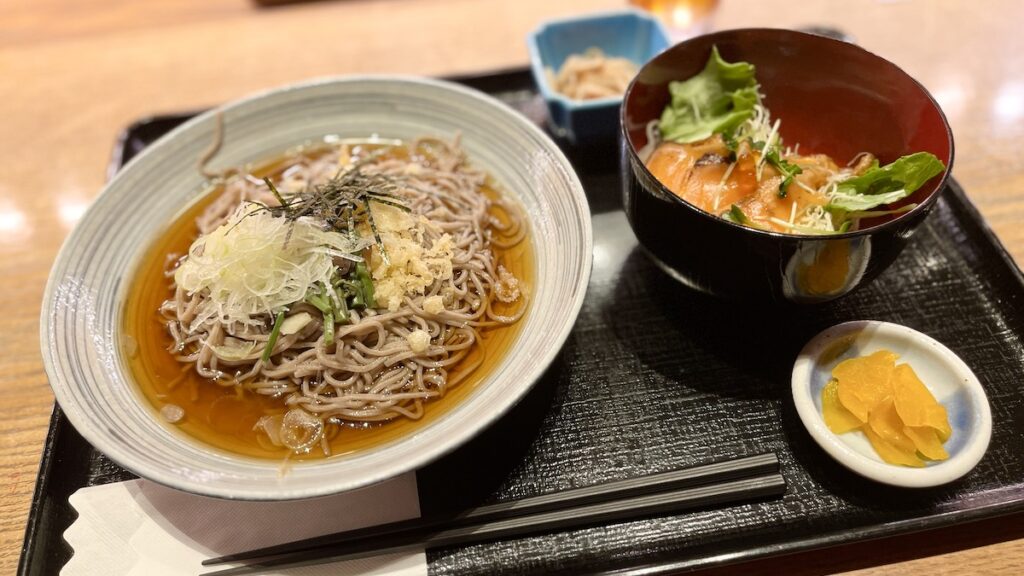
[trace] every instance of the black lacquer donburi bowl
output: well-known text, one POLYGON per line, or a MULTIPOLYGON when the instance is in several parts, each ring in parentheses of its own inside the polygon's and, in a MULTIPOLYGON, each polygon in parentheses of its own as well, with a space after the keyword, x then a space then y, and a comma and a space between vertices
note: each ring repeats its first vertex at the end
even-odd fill
POLYGON ((953 138, 944 114, 925 88, 894 64, 853 44, 800 32, 772 29, 739 29, 702 36, 677 44, 645 64, 626 92, 621 113, 624 209, 641 245, 663 270, 692 288, 720 296, 745 300, 814 303, 836 299, 871 281, 894 261, 912 234, 928 214, 945 185, 953 162, 953 138), (669 101, 668 82, 689 78, 702 69, 714 45, 726 60, 753 62, 766 105, 781 122, 780 135, 789 143, 800 143, 801 150, 828 154, 842 164, 864 150, 873 153, 883 165, 913 152, 932 152, 948 168, 898 205, 914 203, 917 207, 896 216, 862 221, 860 230, 827 236, 781 234, 744 227, 705 212, 676 196, 649 172, 637 154, 647 142, 646 125, 658 118, 669 101))

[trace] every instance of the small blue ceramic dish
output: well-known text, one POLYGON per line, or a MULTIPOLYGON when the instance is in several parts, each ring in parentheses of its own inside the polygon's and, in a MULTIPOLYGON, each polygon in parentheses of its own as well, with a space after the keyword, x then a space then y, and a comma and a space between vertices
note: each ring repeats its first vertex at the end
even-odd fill
POLYGON ((984 455, 991 437, 992 416, 985 392, 978 379, 964 362, 945 346, 928 336, 907 327, 880 321, 854 321, 833 326, 814 337, 801 352, 794 366, 792 377, 793 400, 800 418, 812 437, 829 455, 854 472, 882 483, 906 487, 927 487, 941 485, 960 478, 972 469, 984 455), (821 393, 831 377, 831 371, 841 360, 870 354, 882 348, 899 354, 897 362, 909 364, 947 412, 952 432, 944 447, 949 454, 949 460, 928 462, 925 468, 912 468, 884 463, 861 431, 853 431, 838 435, 829 430, 823 419, 821 393))
POLYGON ((588 48, 597 47, 609 56, 626 58, 634 62, 638 68, 670 45, 669 35, 663 25, 651 15, 635 10, 623 10, 548 21, 540 25, 528 38, 532 72, 540 92, 548 106, 550 123, 553 131, 575 143, 584 142, 590 139, 610 139, 617 133, 622 97, 618 97, 579 101, 570 99, 554 91, 547 81, 545 66, 557 72, 570 55, 584 53, 588 48))

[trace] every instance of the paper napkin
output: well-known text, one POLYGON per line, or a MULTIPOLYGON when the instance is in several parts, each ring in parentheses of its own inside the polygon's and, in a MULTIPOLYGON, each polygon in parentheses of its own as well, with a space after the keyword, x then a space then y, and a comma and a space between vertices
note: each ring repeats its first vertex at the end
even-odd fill
MULTIPOLYGON (((415 474, 410 473, 368 488, 333 496, 311 500, 280 502, 240 502, 201 497, 140 480, 83 488, 71 496, 70 503, 80 515, 63 536, 75 553, 61 572, 61 576, 170 576, 197 575, 212 568, 201 567, 201 561, 212 557, 334 532, 390 522, 420 516, 415 474)), ((314 566, 275 570, 264 574, 285 576, 358 575, 423 576, 427 574, 425 554, 421 552, 389 555, 314 566)))

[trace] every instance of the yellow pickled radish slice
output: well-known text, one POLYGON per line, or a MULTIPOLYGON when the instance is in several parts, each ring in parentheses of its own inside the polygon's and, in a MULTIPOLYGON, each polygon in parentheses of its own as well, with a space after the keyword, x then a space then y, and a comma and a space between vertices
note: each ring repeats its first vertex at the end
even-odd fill
POLYGON ((917 451, 930 460, 944 460, 950 457, 942 445, 936 430, 930 427, 924 426, 920 427, 906 426, 903 429, 904 434, 909 437, 916 447, 917 451))
POLYGON ((822 390, 822 413, 824 421, 828 427, 833 433, 840 434, 860 428, 863 423, 859 420, 842 405, 838 397, 838 382, 833 378, 822 390))
POLYGON ((951 429, 945 408, 938 403, 927 387, 923 384, 909 365, 901 364, 895 368, 892 380, 893 396, 896 411, 905 425, 911 427, 927 426, 937 431, 940 442, 945 442, 951 434, 951 429))
POLYGON ((866 426, 862 429, 874 448, 883 461, 892 464, 896 464, 914 467, 924 467, 925 463, 915 453, 902 451, 883 439, 873 431, 870 426, 866 426))
POLYGON ((892 395, 891 379, 894 371, 897 355, 886 350, 880 350, 866 357, 848 359, 838 364, 832 371, 832 377, 838 380, 838 397, 844 407, 862 422, 867 423, 869 412, 886 398, 892 395))
POLYGON ((881 350, 872 354, 840 362, 832 371, 832 379, 822 391, 822 415, 830 429, 835 433, 840 434, 858 429, 863 431, 882 460, 891 464, 919 467, 926 465, 922 458, 930 460, 943 460, 949 457, 943 445, 952 433, 945 408, 941 406, 908 364, 896 365, 897 355, 887 350, 881 350))
POLYGON ((903 433, 904 425, 894 407, 892 398, 886 398, 869 413, 868 425, 875 434, 902 452, 913 454, 917 451, 917 447, 910 437, 903 433))

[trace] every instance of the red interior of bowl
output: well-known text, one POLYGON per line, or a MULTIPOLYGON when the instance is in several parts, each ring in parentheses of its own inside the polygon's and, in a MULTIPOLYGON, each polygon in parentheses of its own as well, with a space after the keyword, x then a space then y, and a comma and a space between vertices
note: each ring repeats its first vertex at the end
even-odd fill
MULTIPOLYGON (((726 61, 746 61, 754 64, 765 103, 774 118, 781 119, 780 133, 788 146, 799 143, 801 153, 827 153, 842 165, 861 152, 872 152, 884 164, 904 155, 922 151, 931 152, 949 168, 952 161, 953 147, 952 136, 941 110, 923 87, 894 64, 852 44, 818 36, 785 30, 765 29, 747 29, 726 31, 695 38, 672 47, 645 65, 626 94, 623 109, 623 122, 634 150, 646 145, 645 127, 652 120, 657 119, 669 101, 668 82, 689 78, 703 68, 715 44, 726 61)), ((939 187, 943 178, 936 177, 904 202, 920 203, 939 187)))

